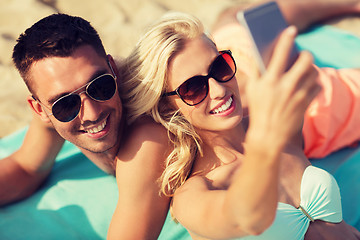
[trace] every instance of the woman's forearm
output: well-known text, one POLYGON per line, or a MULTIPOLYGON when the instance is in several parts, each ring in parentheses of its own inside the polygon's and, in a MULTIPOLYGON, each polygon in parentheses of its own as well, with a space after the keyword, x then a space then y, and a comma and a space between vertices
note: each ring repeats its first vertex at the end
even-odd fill
POLYGON ((272 141, 266 141, 265 138, 270 139, 267 136, 259 138, 256 135, 254 139, 248 132, 247 141, 245 148, 245 158, 240 168, 236 173, 235 177, 228 191, 227 197, 224 204, 224 208, 230 218, 234 220, 242 231, 250 235, 256 235, 261 233, 267 229, 272 223, 275 217, 276 213, 278 198, 279 172, 279 163, 282 146, 276 147, 272 141))

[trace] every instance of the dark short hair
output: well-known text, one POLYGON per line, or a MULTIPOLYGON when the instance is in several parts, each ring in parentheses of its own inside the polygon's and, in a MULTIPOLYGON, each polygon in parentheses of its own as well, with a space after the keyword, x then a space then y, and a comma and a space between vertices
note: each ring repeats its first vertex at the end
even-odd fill
POLYGON ((96 51, 99 56, 106 57, 106 53, 104 47, 97 31, 93 28, 89 22, 80 17, 71 16, 66 14, 53 14, 40 20, 21 34, 17 40, 17 44, 14 46, 12 58, 15 65, 30 91, 29 80, 27 74, 32 64, 35 62, 48 57, 66 57, 71 56, 76 49, 85 45, 89 45, 96 51))

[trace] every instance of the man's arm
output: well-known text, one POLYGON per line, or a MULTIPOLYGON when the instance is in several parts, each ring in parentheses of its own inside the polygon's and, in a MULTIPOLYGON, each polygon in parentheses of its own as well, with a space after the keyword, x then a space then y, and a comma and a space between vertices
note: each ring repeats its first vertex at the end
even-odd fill
POLYGON ((22 145, 16 152, 5 158, 0 160, 0 206, 23 199, 33 194, 49 174, 55 161, 56 156, 60 150, 64 142, 64 141, 51 126, 44 123, 35 113, 22 145))
POLYGON ((116 176, 119 193, 119 197, 116 209, 113 216, 108 233, 108 239, 157 239, 160 233, 168 211, 169 203, 169 198, 160 194, 160 184, 158 180, 164 168, 165 159, 169 152, 169 143, 167 134, 165 129, 161 126, 152 122, 138 124, 128 132, 128 136, 118 155, 116 170, 116 176))

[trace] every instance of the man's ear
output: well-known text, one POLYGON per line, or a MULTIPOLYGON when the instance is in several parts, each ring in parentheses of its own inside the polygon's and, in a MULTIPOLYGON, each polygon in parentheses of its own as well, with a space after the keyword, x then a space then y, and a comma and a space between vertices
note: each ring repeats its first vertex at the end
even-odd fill
POLYGON ((37 114, 38 114, 43 121, 49 123, 51 122, 49 117, 47 113, 44 111, 43 107, 39 102, 35 100, 33 96, 28 96, 27 99, 27 101, 31 109, 37 114))

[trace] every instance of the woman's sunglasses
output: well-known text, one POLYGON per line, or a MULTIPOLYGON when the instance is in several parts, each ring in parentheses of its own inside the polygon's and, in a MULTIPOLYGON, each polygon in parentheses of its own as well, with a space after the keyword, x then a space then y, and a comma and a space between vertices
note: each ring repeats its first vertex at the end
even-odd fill
POLYGON ((207 97, 209 90, 209 78, 213 78, 219 82, 227 82, 233 78, 236 72, 236 65, 230 50, 218 52, 220 53, 214 60, 211 64, 207 76, 202 75, 198 75, 190 78, 183 83, 177 88, 171 92, 164 93, 163 96, 167 96, 178 95, 187 105, 192 106, 196 105, 200 103, 207 97))
MULTIPOLYGON (((111 69, 114 76, 110 74, 104 74, 97 77, 88 83, 74 91, 66 95, 61 97, 55 101, 52 105, 51 109, 52 115, 58 120, 62 122, 69 122, 76 118, 80 111, 82 103, 80 95, 85 92, 91 99, 101 102, 109 100, 114 96, 117 89, 116 77, 110 64, 109 64, 111 69), (76 93, 78 91, 85 87, 84 91, 76 93)), ((43 105, 42 103, 33 96, 34 99, 43 105)))

